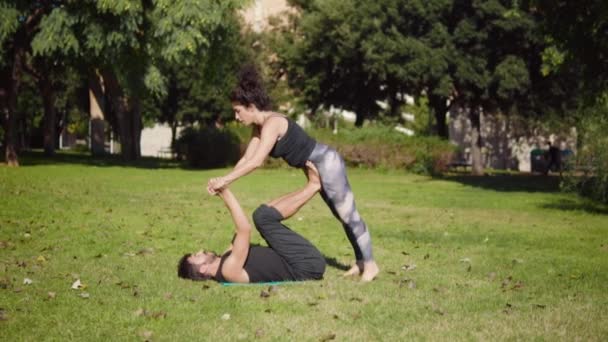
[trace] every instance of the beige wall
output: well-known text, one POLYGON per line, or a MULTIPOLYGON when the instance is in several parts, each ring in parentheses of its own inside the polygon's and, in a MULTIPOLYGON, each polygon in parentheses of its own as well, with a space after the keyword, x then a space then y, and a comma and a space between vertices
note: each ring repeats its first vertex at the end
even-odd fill
POLYGON ((246 23, 248 23, 254 31, 259 32, 265 30, 268 25, 268 21, 269 17, 278 15, 284 11, 290 9, 286 0, 251 0, 251 3, 247 9, 243 13, 246 23))
MULTIPOLYGON (((533 125, 530 121, 515 117, 482 115, 481 120, 482 152, 482 160, 484 167, 498 169, 510 169, 525 172, 531 172, 531 164, 530 153, 535 149, 547 149, 546 141, 550 141, 562 150, 569 150, 576 154, 577 134, 575 127, 561 132, 551 132, 533 125)), ((470 150, 472 142, 471 131, 473 129, 467 112, 461 108, 454 107, 449 113, 449 133, 450 141, 462 149, 460 159, 471 163, 471 157, 470 150)))

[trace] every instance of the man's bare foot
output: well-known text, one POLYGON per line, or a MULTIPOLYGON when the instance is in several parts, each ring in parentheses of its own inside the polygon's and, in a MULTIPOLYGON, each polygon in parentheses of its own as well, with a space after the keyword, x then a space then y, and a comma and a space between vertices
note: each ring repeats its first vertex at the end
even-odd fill
POLYGON ((363 272, 361 276, 361 281, 366 282, 368 282, 374 279, 378 274, 380 270, 374 260, 366 262, 364 264, 363 272))

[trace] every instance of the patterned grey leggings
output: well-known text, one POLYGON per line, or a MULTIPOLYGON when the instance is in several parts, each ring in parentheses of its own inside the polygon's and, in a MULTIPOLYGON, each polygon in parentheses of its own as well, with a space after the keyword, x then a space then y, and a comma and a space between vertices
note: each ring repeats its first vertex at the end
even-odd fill
POLYGON ((321 196, 334 215, 342 224, 346 234, 354 250, 355 254, 357 260, 369 261, 373 260, 371 242, 371 237, 365 223, 361 218, 356 208, 353 193, 348 182, 345 165, 344 161, 337 151, 326 145, 317 142, 317 143, 309 158, 319 171, 322 185, 321 196))

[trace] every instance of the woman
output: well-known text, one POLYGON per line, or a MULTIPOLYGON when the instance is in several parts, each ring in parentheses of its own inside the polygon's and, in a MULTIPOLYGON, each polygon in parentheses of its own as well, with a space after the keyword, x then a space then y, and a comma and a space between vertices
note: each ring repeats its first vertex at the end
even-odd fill
POLYGON ((334 215, 342 224, 355 253, 356 263, 345 275, 361 274, 362 281, 370 281, 380 272, 373 258, 370 233, 355 207, 354 197, 347 178, 345 164, 340 155, 333 149, 312 139, 292 120, 278 113, 270 111, 270 100, 254 67, 248 65, 240 72, 239 83, 231 93, 231 100, 236 120, 247 126, 252 125, 252 137, 244 154, 232 171, 225 176, 209 180, 207 190, 212 194, 262 165, 267 156, 284 159, 291 167, 304 168, 307 161, 311 161, 317 168, 321 177, 322 189, 320 194, 334 215))

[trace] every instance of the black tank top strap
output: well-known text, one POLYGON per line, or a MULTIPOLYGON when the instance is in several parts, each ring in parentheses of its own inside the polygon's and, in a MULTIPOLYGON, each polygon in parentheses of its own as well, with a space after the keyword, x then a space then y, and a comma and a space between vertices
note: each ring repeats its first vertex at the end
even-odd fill
POLYGON ((304 166, 316 144, 316 141, 309 136, 295 121, 283 115, 288 122, 288 127, 286 132, 275 144, 269 155, 275 158, 283 158, 290 166, 297 167, 302 167, 304 166))

